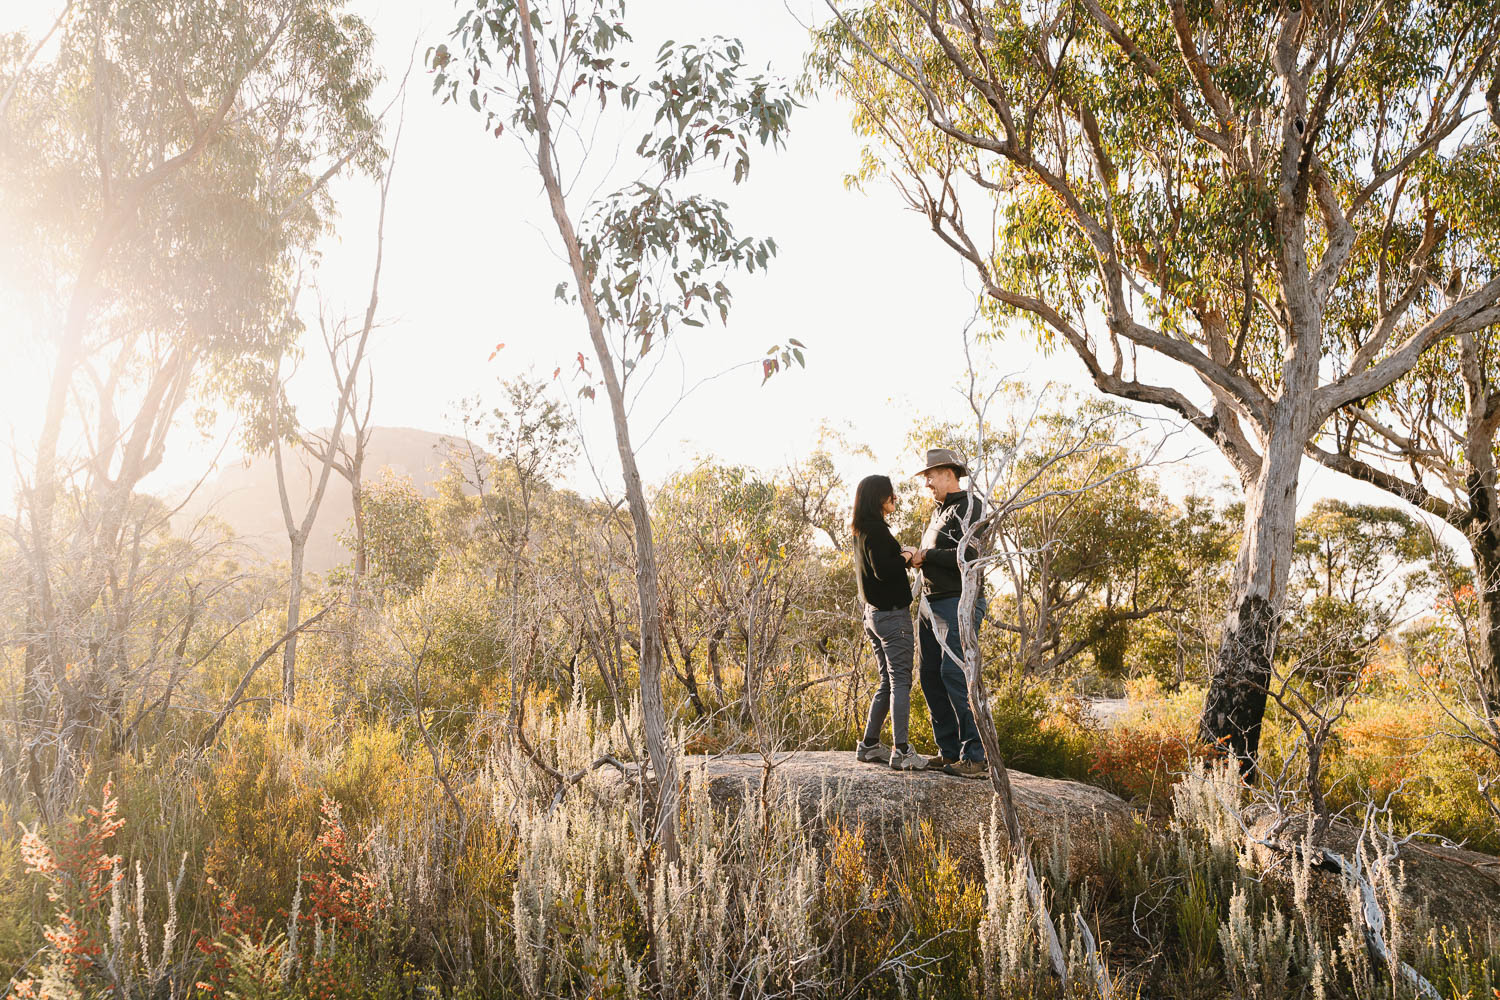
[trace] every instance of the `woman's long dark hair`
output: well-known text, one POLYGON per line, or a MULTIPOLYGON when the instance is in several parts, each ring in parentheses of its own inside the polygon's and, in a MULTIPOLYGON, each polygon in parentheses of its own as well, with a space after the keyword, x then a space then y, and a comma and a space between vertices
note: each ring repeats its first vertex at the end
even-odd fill
POLYGON ((889 477, 882 475, 870 475, 861 480, 856 488, 851 526, 852 531, 858 535, 864 535, 877 528, 886 528, 883 507, 886 500, 895 496, 895 490, 889 477))

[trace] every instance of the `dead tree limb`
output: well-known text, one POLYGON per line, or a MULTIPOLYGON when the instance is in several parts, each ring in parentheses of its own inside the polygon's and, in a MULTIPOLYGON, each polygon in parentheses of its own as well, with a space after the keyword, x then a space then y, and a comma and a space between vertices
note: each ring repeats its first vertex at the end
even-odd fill
POLYGON ((290 639, 314 625, 335 607, 336 603, 327 606, 289 630, 263 651, 246 671, 225 706, 199 737, 197 749, 200 753, 213 743, 229 715, 241 702, 245 692, 259 668, 272 657, 290 639))

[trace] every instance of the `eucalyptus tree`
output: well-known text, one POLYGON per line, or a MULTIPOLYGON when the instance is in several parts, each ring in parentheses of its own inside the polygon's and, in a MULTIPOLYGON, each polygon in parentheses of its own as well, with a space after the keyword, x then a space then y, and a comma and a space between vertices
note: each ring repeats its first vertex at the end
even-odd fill
POLYGON ((1165 562, 1164 572, 1173 582, 1171 609, 1142 623, 1131 636, 1126 651, 1128 669, 1141 668, 1153 674, 1167 690, 1177 691, 1190 677, 1207 679, 1211 673, 1223 609, 1227 602, 1230 570, 1235 557, 1235 544, 1241 519, 1236 505, 1225 506, 1212 495, 1194 491, 1185 496, 1169 518, 1168 543, 1152 555, 1152 562, 1165 562))
MULTIPOLYGON (((721 166, 737 184, 749 175, 751 143, 778 145, 783 141, 794 101, 778 80, 746 73, 742 44, 720 37, 698 44, 661 43, 651 71, 642 77, 621 54, 629 41, 623 0, 463 0, 464 12, 447 43, 430 52, 435 91, 451 102, 465 100, 495 137, 518 134, 542 181, 572 279, 558 286, 558 295, 579 306, 612 417, 627 503, 633 523, 640 622, 640 679, 646 744, 661 792, 656 833, 668 858, 676 858, 677 773, 668 744, 660 677, 663 656, 657 571, 651 523, 628 422, 627 388, 648 351, 683 325, 701 327, 713 316, 726 321, 732 296, 723 279, 731 270, 763 268, 775 252, 774 241, 739 236, 723 201, 677 188, 692 172, 721 166), (621 150, 566 143, 568 134, 590 135, 590 117, 612 111, 650 118, 633 149, 642 178, 583 206, 569 203, 563 177, 571 170, 610 164, 621 150)), ((799 343, 774 346, 763 361, 767 376, 802 357, 799 343)))
POLYGON ((370 63, 371 32, 337 0, 289 3, 284 0, 74 0, 66 6, 46 47, 11 36, 0 40, 0 240, 11 284, 31 289, 39 334, 52 365, 34 458, 25 465, 23 536, 30 566, 32 611, 26 655, 31 680, 56 672, 71 657, 69 632, 94 609, 122 545, 137 484, 162 461, 169 432, 189 400, 242 400, 244 358, 277 350, 292 257, 325 230, 333 209, 326 182, 341 172, 378 163, 377 120, 367 105, 378 75, 370 63), (55 537, 60 494, 76 485, 85 512, 71 542, 55 537), (58 595, 53 581, 64 562, 91 567, 72 592, 58 595))
MULTIPOLYGON (((331 450, 333 456, 332 469, 344 480, 350 491, 353 530, 346 546, 352 554, 351 580, 358 600, 368 565, 364 503, 365 492, 364 465, 374 428, 371 419, 373 409, 374 381, 372 371, 366 365, 363 392, 357 379, 350 384, 347 412, 349 435, 336 440, 315 431, 297 434, 303 450, 320 459, 331 450)), ((325 337, 325 344, 335 385, 344 385, 355 360, 351 338, 325 337)))
POLYGON ((762 718, 761 707, 790 632, 795 628, 798 610, 809 605, 815 583, 817 559, 812 540, 814 527, 805 517, 804 497, 792 486, 743 467, 706 464, 668 480, 657 493, 654 506, 664 545, 662 588, 668 606, 665 621, 684 668, 674 670, 690 690, 697 685, 690 672, 692 654, 704 640, 716 694, 724 698, 719 656, 736 657, 743 668, 739 704, 740 719, 748 725, 762 718), (684 631, 694 641, 684 644, 684 631))
POLYGON ((361 488, 364 511, 367 572, 373 593, 383 596, 404 597, 418 590, 428 579, 437 565, 439 553, 430 503, 409 476, 398 476, 386 468, 381 475, 361 488))
POLYGON ((1102 392, 1172 411, 1213 442, 1236 470, 1247 496, 1231 601, 1202 720, 1203 737, 1221 742, 1248 764, 1255 756, 1294 538, 1296 488, 1303 453, 1330 415, 1393 384, 1436 345, 1500 320, 1500 278, 1485 277, 1448 302, 1432 295, 1429 278, 1448 244, 1485 223, 1471 200, 1435 198, 1433 181, 1494 152, 1473 125, 1495 70, 1500 8, 1488 0, 1253 4, 1052 0, 1031 3, 960 0, 873 0, 853 6, 828 1, 834 16, 818 31, 813 70, 852 101, 855 128, 871 140, 856 182, 887 172, 940 240, 973 268, 995 324, 1023 329, 1074 354, 1102 392))
POLYGON ((1428 526, 1403 509, 1326 498, 1317 502, 1298 524, 1294 566, 1291 573, 1287 622, 1277 658, 1296 665, 1292 672, 1330 688, 1341 689, 1356 679, 1374 655, 1378 642, 1403 620, 1418 596, 1428 593, 1439 577, 1432 569, 1450 562, 1445 551, 1440 551, 1428 526))
POLYGON ((848 514, 852 501, 852 488, 838 468, 836 458, 852 459, 856 458, 873 463, 877 458, 867 444, 851 442, 845 433, 824 423, 819 429, 817 444, 805 458, 789 463, 785 471, 788 485, 798 499, 803 520, 825 536, 833 549, 838 552, 848 552, 852 543, 848 514))
MULTIPOLYGON (((331 366, 335 393, 330 428, 325 435, 300 429, 295 412, 287 401, 283 371, 286 357, 297 352, 296 341, 284 342, 268 362, 247 361, 247 386, 256 387, 247 400, 252 410, 244 437, 251 450, 271 453, 283 522, 289 541, 289 572, 286 628, 288 635, 282 650, 282 699, 288 707, 294 704, 296 685, 296 654, 300 629, 305 552, 333 471, 339 467, 350 446, 345 443, 345 424, 354 420, 358 439, 357 386, 365 374, 368 344, 375 327, 383 262, 386 215, 401 129, 399 123, 379 175, 377 218, 370 289, 362 317, 330 319, 321 300, 318 307, 318 322, 331 366), (300 511, 294 514, 283 452, 287 445, 294 445, 310 459, 307 500, 300 511)), ((296 286, 285 305, 280 325, 294 333, 303 327, 297 304, 301 285, 296 286)), ((353 446, 356 452, 363 447, 357 440, 353 446)))
MULTIPOLYGON (((1500 717, 1500 476, 1497 472, 1500 431, 1500 326, 1462 334, 1426 355, 1407 376, 1382 393, 1348 406, 1335 415, 1310 453, 1328 467, 1375 486, 1448 523, 1464 535, 1474 563, 1477 602, 1474 634, 1466 637, 1466 650, 1474 654, 1471 666, 1473 704, 1489 717, 1500 717)), ((1463 172, 1455 170, 1436 194, 1443 199, 1467 201, 1490 219, 1500 219, 1500 113, 1496 107, 1488 134, 1487 155, 1470 157, 1463 172)), ((1500 253, 1500 228, 1491 227, 1464 241, 1449 241, 1445 269, 1434 269, 1434 293, 1451 300, 1474 282, 1494 278, 1500 253)))
POLYGON ((480 508, 496 544, 505 555, 496 569, 498 594, 501 568, 509 576, 504 585, 514 591, 523 569, 537 555, 533 538, 540 514, 536 501, 549 484, 564 478, 577 454, 575 427, 563 400, 550 384, 528 373, 503 380, 500 386, 501 405, 484 407, 478 397, 464 401, 462 419, 466 434, 462 447, 464 475, 483 501, 480 508))

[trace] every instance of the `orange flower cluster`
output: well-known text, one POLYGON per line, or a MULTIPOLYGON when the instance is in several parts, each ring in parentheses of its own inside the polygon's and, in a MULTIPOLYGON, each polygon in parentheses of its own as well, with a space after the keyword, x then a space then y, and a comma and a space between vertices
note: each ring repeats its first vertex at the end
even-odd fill
MULTIPOLYGON (((26 869, 48 881, 48 899, 57 904, 56 924, 46 927, 44 937, 70 981, 75 982, 95 966, 102 947, 94 941, 83 920, 96 912, 124 873, 119 869, 121 857, 107 852, 106 845, 124 825, 110 779, 104 784, 101 806, 89 808, 72 836, 65 838, 53 849, 35 829, 23 827, 21 854, 26 869)), ((34 1000, 38 995, 34 979, 15 982, 8 996, 17 1000, 34 1000)))
POLYGON ((253 906, 239 904, 234 891, 223 887, 210 876, 206 881, 218 896, 217 935, 213 938, 197 936, 192 945, 201 953, 212 958, 208 979, 195 982, 196 988, 214 997, 222 996, 230 963, 227 954, 229 941, 242 936, 260 944, 263 936, 262 930, 257 923, 253 906))
MULTIPOLYGON (((312 941, 319 926, 328 945, 325 955, 305 955, 301 960, 303 989, 312 1000, 331 1000, 348 995, 355 986, 340 967, 340 960, 357 936, 372 929, 383 907, 374 876, 361 861, 371 841, 352 845, 336 802, 324 796, 320 810, 321 829, 315 845, 316 870, 308 878, 308 908, 297 915, 302 942, 312 941)), ((265 926, 258 924, 253 907, 239 904, 233 891, 225 889, 210 879, 210 883, 220 894, 217 936, 196 941, 197 950, 214 958, 208 976, 194 985, 212 998, 226 996, 229 944, 239 937, 264 946, 265 926)))
MULTIPOLYGON (((103 948, 89 927, 122 876, 121 857, 106 848, 125 823, 111 782, 106 782, 100 807, 88 809, 72 835, 51 845, 36 830, 23 827, 21 854, 27 870, 47 881, 49 899, 57 904, 56 923, 44 930, 54 966, 59 965, 69 981, 81 986, 98 967, 103 948)), ((314 848, 315 872, 308 877, 308 907, 297 915, 302 941, 312 941, 320 932, 328 946, 324 955, 309 955, 302 963, 305 990, 316 1000, 330 1000, 348 994, 352 987, 343 958, 359 937, 376 927, 386 905, 377 879, 365 859, 371 840, 353 844, 343 825, 338 804, 325 796, 321 806, 321 829, 314 848)), ((205 976, 193 985, 213 998, 227 995, 231 948, 241 940, 263 947, 269 925, 259 921, 253 905, 239 903, 235 892, 209 877, 208 884, 219 900, 213 936, 194 935, 190 945, 209 960, 205 976)), ((34 978, 13 983, 4 1000, 40 1000, 40 986, 34 978)))
POLYGON ((375 880, 367 868, 357 863, 369 848, 369 839, 351 849, 348 836, 343 826, 338 803, 325 796, 321 806, 321 831, 314 845, 323 869, 310 876, 309 912, 301 916, 304 921, 311 923, 321 918, 325 925, 333 925, 357 933, 368 930, 379 910, 375 880))

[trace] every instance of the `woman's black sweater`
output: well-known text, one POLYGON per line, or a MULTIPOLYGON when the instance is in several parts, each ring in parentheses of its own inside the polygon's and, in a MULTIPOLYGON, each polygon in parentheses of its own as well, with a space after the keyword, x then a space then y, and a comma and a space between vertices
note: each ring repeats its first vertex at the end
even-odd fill
POLYGON ((880 611, 886 611, 909 608, 913 595, 900 545, 883 523, 867 531, 855 531, 854 536, 854 558, 860 599, 880 611))

